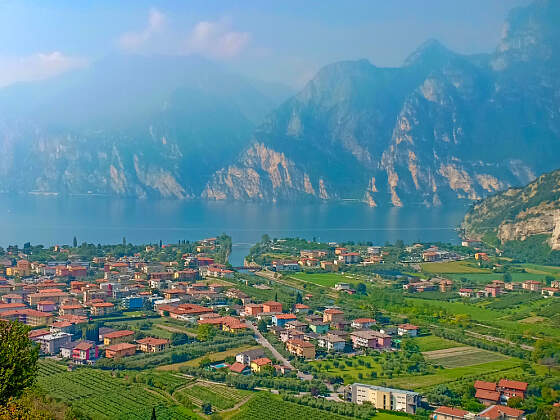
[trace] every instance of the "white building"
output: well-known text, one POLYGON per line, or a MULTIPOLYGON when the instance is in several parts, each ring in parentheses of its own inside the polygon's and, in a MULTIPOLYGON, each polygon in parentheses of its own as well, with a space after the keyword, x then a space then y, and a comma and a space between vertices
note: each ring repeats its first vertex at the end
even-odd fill
POLYGON ((414 414, 420 399, 420 395, 415 392, 357 383, 351 385, 352 403, 362 404, 369 401, 375 408, 380 409, 405 412, 410 414, 414 414))

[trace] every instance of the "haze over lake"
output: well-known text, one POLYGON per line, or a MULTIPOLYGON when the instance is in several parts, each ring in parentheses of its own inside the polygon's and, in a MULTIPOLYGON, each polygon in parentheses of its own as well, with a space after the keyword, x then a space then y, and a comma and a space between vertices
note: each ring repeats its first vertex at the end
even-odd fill
POLYGON ((80 242, 103 243, 117 243, 122 241, 123 236, 131 243, 176 242, 180 239, 195 240, 224 232, 232 236, 234 245, 231 261, 235 266, 241 264, 251 245, 258 241, 265 232, 272 237, 300 237, 325 241, 371 241, 379 245, 401 239, 406 242, 419 241, 436 241, 457 242, 458 237, 455 231, 466 209, 462 207, 428 209, 423 207, 393 208, 371 208, 361 203, 302 204, 260 204, 167 200, 143 200, 100 197, 64 197, 23 195, 17 196, 1 195, 0 200, 0 246, 5 247, 10 244, 22 245, 26 241, 43 245, 70 244, 75 235, 80 242))

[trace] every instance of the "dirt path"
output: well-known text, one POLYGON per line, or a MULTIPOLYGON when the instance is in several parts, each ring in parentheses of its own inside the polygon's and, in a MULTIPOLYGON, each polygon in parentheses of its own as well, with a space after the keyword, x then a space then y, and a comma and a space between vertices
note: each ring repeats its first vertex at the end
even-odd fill
POLYGON ((168 331, 173 332, 185 334, 191 337, 196 337, 196 334, 180 328, 166 325, 159 324, 155 324, 154 326, 168 331))
MULTIPOLYGON (((488 341, 500 343, 509 344, 507 345, 517 346, 517 343, 501 338, 483 334, 477 333, 470 331, 465 331, 465 333, 474 337, 484 339, 488 341)), ((529 351, 533 351, 535 347, 523 344, 518 345, 523 349, 529 351)))

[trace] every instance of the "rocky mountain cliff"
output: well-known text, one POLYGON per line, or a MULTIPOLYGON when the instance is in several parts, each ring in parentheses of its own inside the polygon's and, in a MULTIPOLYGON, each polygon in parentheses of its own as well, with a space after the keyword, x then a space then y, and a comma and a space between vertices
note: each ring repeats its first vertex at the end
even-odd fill
POLYGON ((502 244, 512 241, 524 241, 532 237, 539 235, 546 237, 548 244, 552 250, 560 250, 560 169, 541 176, 525 187, 507 190, 485 199, 473 206, 466 215, 462 225, 467 237, 482 238, 491 243, 496 239, 502 244))
POLYGON ((276 94, 197 57, 111 57, 76 73, 45 81, 18 85, 0 90, 0 192, 52 192, 70 194, 104 194, 138 197, 161 197, 259 201, 353 199, 374 205, 438 205, 451 202, 475 200, 509 187, 526 184, 540 174, 558 168, 560 147, 560 1, 538 0, 527 7, 512 11, 505 26, 502 40, 493 53, 467 57, 449 50, 436 41, 427 41, 398 68, 379 68, 364 60, 334 63, 320 70, 304 89, 280 105, 276 94))
POLYGON ((100 194, 139 197, 197 198, 210 176, 243 150, 247 145, 254 127, 281 101, 275 94, 268 95, 266 86, 256 84, 230 73, 210 62, 197 57, 151 57, 119 55, 106 58, 86 69, 45 81, 16 85, 0 90, 0 191, 75 194, 100 194))
POLYGON ((343 62, 327 66, 299 93, 280 107, 254 132, 251 144, 235 162, 216 172, 203 193, 203 197, 220 200, 349 199, 362 200, 373 206, 388 204, 396 206, 419 203, 430 206, 457 200, 475 200, 508 187, 527 183, 540 173, 557 168, 560 149, 560 73, 559 57, 560 35, 557 23, 560 16, 560 2, 541 0, 523 9, 514 10, 505 26, 502 41, 493 54, 470 56, 456 54, 435 41, 428 41, 409 57, 401 68, 378 68, 367 61, 343 62))

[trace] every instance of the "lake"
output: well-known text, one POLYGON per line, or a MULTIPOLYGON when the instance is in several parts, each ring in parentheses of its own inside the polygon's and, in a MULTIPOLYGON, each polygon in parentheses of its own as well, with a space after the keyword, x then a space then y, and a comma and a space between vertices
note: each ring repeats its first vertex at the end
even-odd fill
POLYGON ((258 241, 265 232, 272 237, 299 237, 324 241, 370 241, 379 245, 401 239, 407 243, 415 241, 440 241, 457 243, 459 239, 455 230, 467 210, 466 206, 449 208, 443 207, 430 209, 422 207, 394 208, 371 208, 362 203, 294 204, 266 204, 165 200, 149 199, 145 200, 99 197, 69 197, 22 195, 0 195, 0 247, 15 243, 21 246, 27 241, 48 246, 56 244, 71 244, 75 235, 80 242, 103 243, 121 243, 123 236, 131 243, 176 242, 181 239, 195 240, 226 233, 233 237, 232 265, 240 265, 252 244, 258 241))

